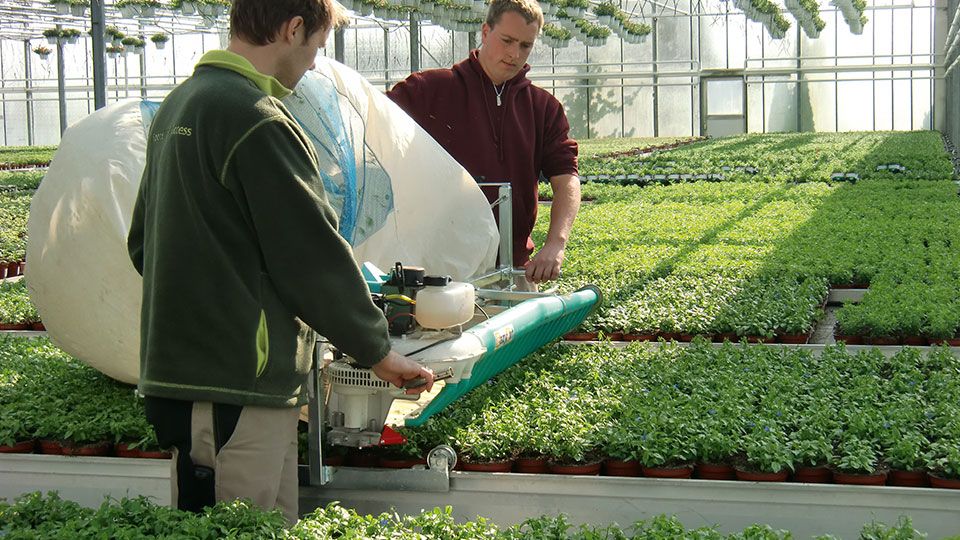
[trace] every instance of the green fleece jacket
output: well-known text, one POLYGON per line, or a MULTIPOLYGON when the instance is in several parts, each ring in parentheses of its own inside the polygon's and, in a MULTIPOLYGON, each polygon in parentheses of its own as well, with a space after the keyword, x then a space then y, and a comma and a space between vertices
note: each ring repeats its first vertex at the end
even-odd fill
POLYGON ((390 348, 386 320, 373 302, 348 244, 338 235, 336 214, 328 203, 318 171, 318 154, 280 99, 291 93, 275 79, 259 73, 245 58, 224 50, 204 54, 193 75, 169 94, 157 112, 148 137, 146 163, 128 237, 128 250, 134 266, 143 277, 140 391, 145 395, 187 400, 273 407, 295 406, 305 402, 306 376, 311 364, 316 330, 363 366, 371 366, 388 354, 390 348))

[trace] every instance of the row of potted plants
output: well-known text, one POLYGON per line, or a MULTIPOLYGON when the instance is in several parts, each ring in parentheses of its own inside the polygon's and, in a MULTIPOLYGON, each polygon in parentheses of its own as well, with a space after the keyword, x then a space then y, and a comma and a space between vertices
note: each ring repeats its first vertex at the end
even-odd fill
MULTIPOLYGON (((401 515, 395 512, 386 512, 379 515, 362 515, 335 502, 313 510, 290 527, 279 512, 261 510, 245 501, 220 502, 197 513, 160 506, 146 497, 109 499, 96 509, 85 508, 52 492, 46 495, 34 492, 20 496, 14 502, 0 502, 0 535, 12 538, 195 538, 199 539, 234 538, 314 539, 319 538, 387 538, 399 540, 420 540, 433 538, 448 540, 574 540, 601 539, 674 540, 679 539, 724 540, 787 540, 791 533, 760 524, 754 524, 739 532, 728 534, 719 532, 716 526, 705 526, 688 530, 677 517, 661 515, 626 526, 581 524, 576 527, 564 514, 531 518, 512 526, 502 528, 481 516, 470 522, 455 519, 452 507, 424 510, 418 515, 401 515)), ((923 534, 914 528, 909 517, 901 516, 894 525, 873 522, 863 526, 860 537, 890 540, 911 540, 925 538, 923 534)))
POLYGON ((0 170, 36 166, 45 166, 49 164, 57 147, 53 146, 6 146, 0 148, 0 170))
POLYGON ((0 330, 28 330, 33 329, 40 330, 44 329, 38 313, 29 296, 24 280, 20 280, 15 282, 7 281, 0 282, 0 330))
MULTIPOLYGON (((960 314, 950 307, 960 288, 955 260, 960 260, 951 232, 960 227, 960 205, 953 182, 872 180, 840 185, 811 182, 801 184, 700 182, 653 188, 584 184, 583 193, 594 201, 582 208, 566 251, 562 291, 593 283, 602 289, 606 303, 583 328, 587 332, 650 334, 735 334, 728 339, 759 335, 769 338, 780 333, 805 333, 816 323, 828 287, 872 287, 861 305, 841 308, 841 321, 854 321, 844 310, 881 319, 866 335, 919 335, 927 339, 954 339, 960 329, 960 314), (910 304, 910 309, 899 309, 898 304, 910 304)), ((545 219, 535 228, 535 241, 546 234, 545 219)))
POLYGON ((618 350, 604 345, 573 347, 555 346, 527 359, 415 429, 407 429, 409 453, 421 452, 438 444, 452 444, 466 463, 507 463, 516 470, 515 458, 538 459, 558 465, 583 467, 588 475, 600 473, 602 460, 621 469, 617 473, 690 477, 698 463, 701 478, 732 479, 741 471, 741 479, 783 481, 791 474, 802 481, 864 483, 926 486, 931 480, 938 487, 960 487, 960 361, 944 348, 925 356, 907 349, 888 359, 876 350, 852 354, 841 345, 829 347, 820 356, 794 349, 772 349, 727 345, 717 349, 700 342, 691 348, 670 347, 654 350, 632 347, 618 350))
POLYGON ((3 337, 0 341, 0 410, 5 411, 0 418, 0 452, 33 452, 76 455, 127 455, 158 450, 155 436, 144 415, 142 401, 136 398, 133 387, 120 384, 70 357, 46 340, 3 337))
POLYGON ((652 155, 628 155, 616 157, 583 155, 579 164, 581 176, 604 174, 613 177, 630 174, 699 174, 724 173, 728 180, 801 182, 808 181, 828 182, 835 171, 855 172, 860 179, 883 178, 902 178, 944 180, 952 177, 952 169, 939 132, 859 132, 855 133, 788 133, 754 134, 708 140, 666 152, 658 152, 652 155), (877 168, 890 163, 898 164, 907 169, 903 172, 877 168))
POLYGON ((812 39, 818 38, 821 31, 825 28, 826 24, 820 15, 819 4, 814 0, 785 0, 784 4, 786 8, 794 17, 807 36, 812 39))

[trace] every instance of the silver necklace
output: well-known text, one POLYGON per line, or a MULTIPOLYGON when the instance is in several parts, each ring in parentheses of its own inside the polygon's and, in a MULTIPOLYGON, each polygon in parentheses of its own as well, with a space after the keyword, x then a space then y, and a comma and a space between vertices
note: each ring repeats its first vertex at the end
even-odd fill
POLYGON ((499 90, 498 90, 496 85, 492 83, 495 91, 496 97, 496 102, 498 107, 502 106, 501 96, 505 90, 506 82, 504 82, 501 86, 499 90))

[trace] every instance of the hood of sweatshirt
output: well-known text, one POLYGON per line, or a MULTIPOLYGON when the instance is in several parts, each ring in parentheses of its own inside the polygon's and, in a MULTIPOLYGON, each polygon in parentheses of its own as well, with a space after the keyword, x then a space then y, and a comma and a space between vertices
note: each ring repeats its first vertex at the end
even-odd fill
MULTIPOLYGON (((501 90, 501 101, 502 105, 498 107, 495 100, 496 86, 484 71, 479 59, 479 49, 475 49, 470 52, 468 58, 452 66, 453 71, 469 84, 474 82, 485 91, 483 91, 487 119, 490 123, 492 130, 498 134, 499 140, 503 141, 503 128, 504 122, 495 122, 495 115, 504 114, 512 107, 513 99, 520 91, 530 86, 531 82, 526 76, 531 66, 525 63, 517 75, 505 82, 501 90), (492 92, 486 92, 487 87, 492 92)), ((499 148, 498 157, 501 163, 504 159, 504 145, 500 144, 499 148)))

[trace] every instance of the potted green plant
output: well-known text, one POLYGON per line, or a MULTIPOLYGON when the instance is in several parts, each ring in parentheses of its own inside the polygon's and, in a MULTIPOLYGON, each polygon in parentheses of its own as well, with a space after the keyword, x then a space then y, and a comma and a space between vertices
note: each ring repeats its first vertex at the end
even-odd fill
POLYGON ((930 480, 931 486, 941 488, 960 489, 960 438, 951 437, 936 441, 931 446, 930 456, 927 462, 927 468, 930 472, 930 480))
POLYGON ((67 44, 76 44, 81 36, 81 32, 76 29, 69 28, 63 30, 62 35, 65 40, 67 44))
POLYGON ((41 59, 46 60, 49 56, 51 54, 52 50, 46 47, 41 45, 34 48, 33 50, 41 59))
POLYGON ((844 484, 869 485, 883 485, 886 481, 888 474, 888 470, 880 464, 880 457, 877 446, 874 442, 854 436, 844 436, 835 451, 831 464, 833 468, 834 479, 837 483, 844 484))
POLYGON ((164 49, 166 45, 170 38, 168 34, 160 32, 152 35, 150 39, 154 44, 158 50, 164 49))
POLYGON ((772 482, 785 482, 794 467, 794 456, 786 437, 778 428, 765 425, 763 427, 745 436, 742 442, 744 453, 741 463, 735 468, 737 479, 747 481, 772 482))
POLYGON ((70 4, 69 0, 51 0, 49 4, 53 5, 58 15, 66 15, 70 14, 70 4))
POLYGON ((929 478, 925 468, 929 458, 930 442, 919 430, 911 430, 905 433, 895 433, 889 445, 884 449, 883 454, 890 469, 888 481, 889 485, 912 487, 921 487, 929 485, 929 478))
POLYGON ((35 440, 32 435, 29 414, 25 409, 19 408, 12 410, 6 410, 0 419, 0 453, 32 453, 35 446, 35 440))
POLYGON ((61 37, 63 36, 63 31, 58 28, 45 29, 42 33, 47 40, 48 44, 52 45, 56 45, 61 37))

